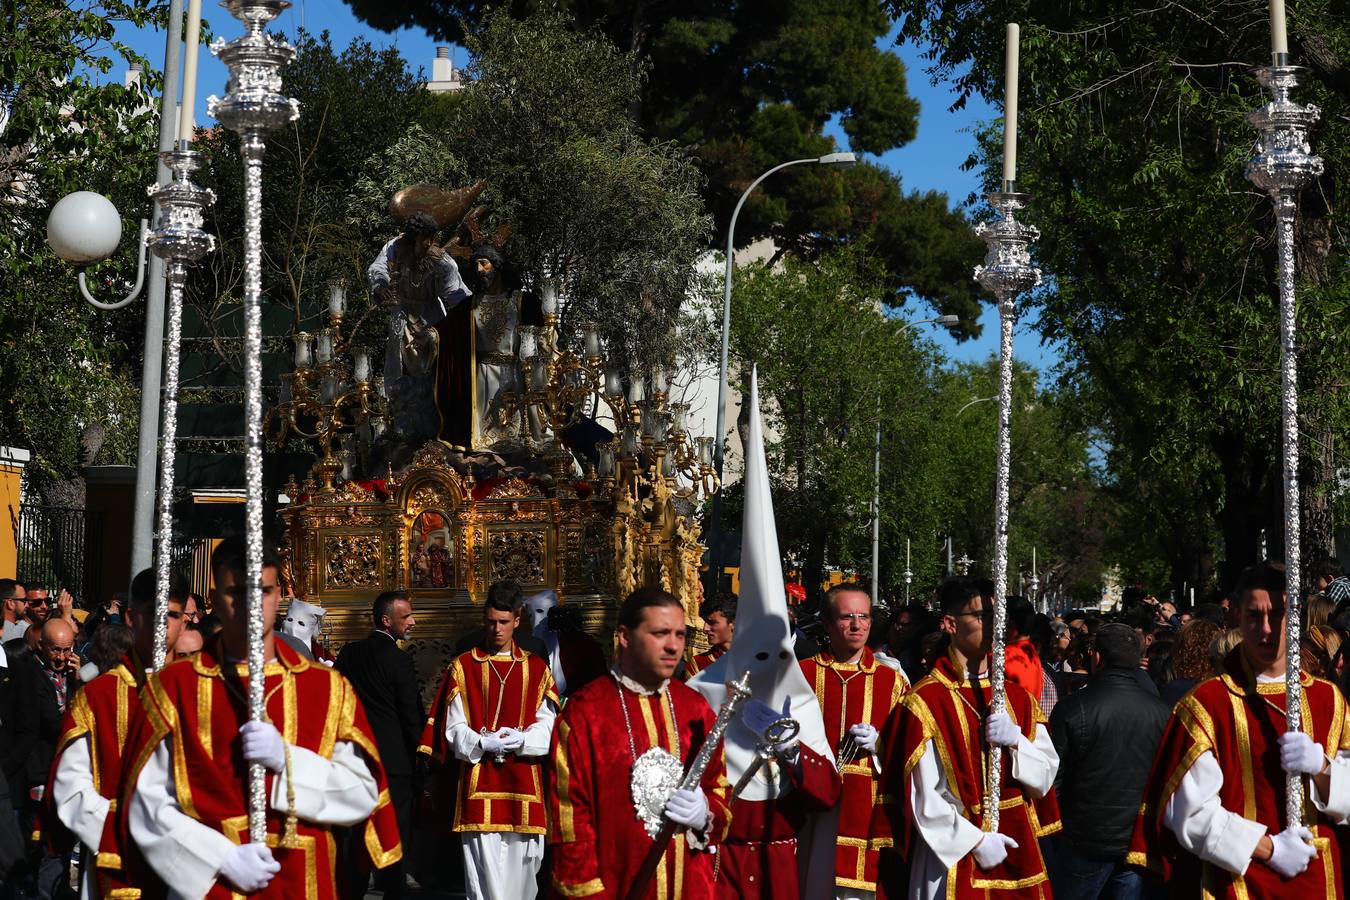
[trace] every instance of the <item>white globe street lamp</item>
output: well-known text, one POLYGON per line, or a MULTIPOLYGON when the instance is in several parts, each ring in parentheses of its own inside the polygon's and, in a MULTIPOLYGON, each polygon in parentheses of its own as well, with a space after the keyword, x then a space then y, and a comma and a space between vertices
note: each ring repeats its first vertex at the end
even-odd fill
MULTIPOLYGON (((52 249, 61 259, 81 267, 108 258, 116 249, 122 233, 121 219, 113 203, 101 194, 89 191, 77 191, 63 197, 53 206, 47 221, 47 240, 52 249)), ((115 310, 127 306, 138 296, 144 283, 146 256, 147 222, 143 218, 140 223, 137 279, 130 293, 121 301, 109 304, 95 300, 87 288, 85 273, 81 271, 78 276, 79 288, 86 301, 100 310, 115 310)))

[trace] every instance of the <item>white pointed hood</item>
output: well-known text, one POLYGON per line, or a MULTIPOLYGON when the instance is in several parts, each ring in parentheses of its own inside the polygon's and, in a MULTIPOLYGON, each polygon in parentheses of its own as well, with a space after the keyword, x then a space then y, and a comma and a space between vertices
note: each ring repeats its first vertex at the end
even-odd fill
MULTIPOLYGON (((719 708, 726 694, 726 685, 749 670, 752 696, 779 711, 791 697, 791 716, 801 724, 800 742, 822 756, 833 760, 833 752, 827 740, 819 704, 794 655, 792 637, 765 454, 757 386, 757 372, 752 370, 749 403, 749 428, 745 451, 744 500, 740 578, 734 637, 730 650, 688 683, 703 694, 713 709, 719 708)), ((753 760, 757 737, 739 719, 727 730, 724 741, 728 779, 734 786, 753 760)), ((769 800, 778 794, 778 783, 768 781, 764 768, 740 796, 747 800, 769 800)))

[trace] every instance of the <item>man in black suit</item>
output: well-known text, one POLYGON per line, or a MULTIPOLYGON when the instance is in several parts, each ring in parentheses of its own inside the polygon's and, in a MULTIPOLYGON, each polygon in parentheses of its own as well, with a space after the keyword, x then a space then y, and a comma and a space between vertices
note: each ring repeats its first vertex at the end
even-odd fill
POLYGON ((0 854, 0 885, 5 883, 11 869, 22 860, 25 850, 25 842, 20 832, 14 810, 22 807, 28 791, 27 775, 28 759, 37 739, 38 724, 37 705, 33 703, 35 670, 26 659, 12 657, 0 648, 0 769, 0 854))
MULTIPOLYGON (((399 649, 396 641, 407 638, 416 623, 408 596, 401 592, 384 592, 376 598, 372 607, 373 631, 367 638, 345 645, 336 661, 336 667, 352 684, 366 711, 387 776, 390 796, 396 812, 406 857, 411 839, 410 825, 416 753, 425 721, 416 674, 411 656, 399 649)), ((405 867, 402 861, 378 873, 376 886, 383 889, 386 900, 403 896, 405 881, 405 867)), ((356 897, 364 896, 366 875, 353 873, 356 881, 356 897)))

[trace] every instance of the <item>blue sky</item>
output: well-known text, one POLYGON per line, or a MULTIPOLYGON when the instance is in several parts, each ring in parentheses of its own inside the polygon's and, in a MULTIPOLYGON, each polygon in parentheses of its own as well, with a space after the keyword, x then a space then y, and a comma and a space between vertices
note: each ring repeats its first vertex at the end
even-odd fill
MULTIPOLYGON (((974 97, 959 112, 948 111, 954 97, 947 84, 932 85, 921 56, 922 49, 905 43, 896 49, 908 68, 908 89, 921 105, 917 139, 874 160, 900 175, 906 190, 937 190, 947 193, 954 205, 962 204, 980 186, 976 173, 959 169, 975 146, 975 131, 984 122, 997 118, 1002 111, 974 97)), ((362 37, 378 47, 395 46, 407 61, 429 72, 437 43, 420 30, 406 29, 391 34, 377 31, 357 21, 343 0, 295 0, 295 5, 276 20, 274 29, 292 36, 301 26, 313 32, 328 30, 336 47, 344 47, 355 37, 362 37)), ((929 335, 953 361, 982 361, 997 353, 998 317, 995 309, 984 307, 981 338, 958 344, 943 332, 929 330, 929 335)), ((223 93, 227 71, 204 47, 200 57, 196 111, 197 124, 211 124, 206 112, 205 96, 223 93)), ((1057 349, 1045 346, 1027 323, 1018 326, 1014 351, 1017 358, 1046 371, 1058 361, 1057 349)), ((124 26, 117 36, 155 64, 163 64, 164 33, 124 26)), ((240 33, 240 25, 215 3, 205 3, 204 12, 215 33, 231 40, 240 33)), ((456 46, 451 54, 457 68, 467 64, 467 53, 456 46)), ((913 318, 928 318, 928 314, 914 311, 913 318)), ((1035 223, 1034 197, 1029 219, 1035 223)), ((971 269, 982 260, 971 259, 971 269)), ((120 71, 111 76, 121 80, 120 71)))

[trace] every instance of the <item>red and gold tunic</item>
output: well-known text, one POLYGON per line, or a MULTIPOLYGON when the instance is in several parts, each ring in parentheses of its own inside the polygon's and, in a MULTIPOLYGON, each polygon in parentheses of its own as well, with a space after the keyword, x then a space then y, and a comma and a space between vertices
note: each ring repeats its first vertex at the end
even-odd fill
POLYGON ((708 667, 713 662, 726 653, 726 649, 715 647, 707 652, 696 655, 686 664, 682 680, 688 681, 708 667))
MULTIPOLYGON (((459 697, 469 726, 474 732, 493 733, 507 727, 524 731, 536 722, 537 712, 546 701, 561 707, 547 660, 513 646, 510 657, 494 657, 477 648, 458 656, 449 666, 444 685, 446 706, 459 697)), ((487 754, 477 763, 460 762, 454 830, 460 832, 498 831, 541 835, 547 832, 543 784, 543 757, 523 757, 509 752, 500 763, 487 754)))
MULTIPOLYGON (((911 805, 912 776, 924 753, 928 741, 932 741, 949 788, 959 802, 959 815, 982 829, 988 754, 983 729, 992 694, 988 676, 980 676, 978 692, 968 679, 960 679, 950 657, 945 655, 906 697, 902 708, 889 724, 885 744, 894 760, 902 765, 889 771, 886 779, 887 817, 891 820, 900 856, 911 860, 918 837, 911 805)), ((1030 798, 1012 775, 1012 753, 1001 753, 1002 773, 999 832, 1013 838, 1018 845, 1001 865, 986 870, 978 867, 969 853, 947 871, 947 896, 955 898, 1049 898, 1050 886, 1038 839, 1061 830, 1057 800, 1053 787, 1039 799, 1030 798)), ((1034 697, 1011 679, 1005 682, 1006 712, 1028 740, 1035 740, 1037 727, 1047 721, 1034 697)))
MULTIPOLYGON (((851 726, 863 723, 872 724, 880 733, 891 713, 901 701, 907 686, 902 675, 877 661, 869 648, 865 647, 857 664, 838 662, 828 650, 801 662, 801 667, 821 706, 826 736, 836 749, 841 745, 851 726)), ((875 814, 881 799, 879 776, 884 761, 860 751, 855 760, 839 769, 843 784, 836 851, 836 886, 858 890, 876 891, 879 851, 893 845, 886 818, 875 814)))
MULTIPOLYGON (((1211 752, 1224 776, 1219 796, 1223 808, 1266 826, 1272 836, 1285 828, 1286 776, 1281 766, 1278 739, 1285 731, 1286 681, 1258 683, 1240 645, 1224 661, 1225 674, 1203 681, 1178 703, 1165 729, 1144 794, 1127 862, 1145 867, 1171 884, 1196 885, 1206 898, 1338 898, 1342 897, 1341 838, 1326 816, 1319 813, 1305 792, 1304 821, 1313 833, 1316 853, 1306 871, 1293 879, 1285 879, 1264 863, 1252 862, 1241 876, 1185 852, 1163 820, 1168 804, 1185 775, 1204 752, 1211 752)), ((1333 683, 1303 673, 1302 729, 1332 756, 1350 748, 1350 728, 1346 728, 1346 702, 1333 683)))
POLYGON ((819 755, 803 744, 799 748, 798 766, 780 768, 780 775, 791 784, 791 789, 773 799, 755 801, 739 799, 734 802, 731 828, 719 851, 716 900, 757 900, 762 897, 777 900, 796 900, 800 895, 798 837, 812 815, 825 812, 839 802, 842 784, 833 761, 819 755))
MULTIPOLYGON (((114 816, 117 809, 124 750, 132 721, 141 713, 139 692, 146 679, 145 668, 133 650, 110 669, 84 686, 72 696, 63 722, 47 784, 42 830, 59 847, 66 849, 73 845, 72 837, 60 823, 50 805, 54 794, 53 785, 63 752, 80 738, 88 738, 92 781, 97 792, 109 801, 109 819, 114 816)), ((111 855, 99 860, 99 865, 113 871, 120 869, 120 858, 111 855)), ((105 896, 115 884, 111 882, 100 888, 105 896)), ((133 889, 122 897, 138 897, 140 892, 133 889)))
MULTIPOLYGON (((652 842, 635 812, 631 791, 631 776, 635 760, 655 745, 663 747, 688 767, 717 718, 701 695, 679 681, 670 681, 665 692, 643 695, 623 686, 613 676, 595 680, 571 695, 555 726, 548 779, 548 798, 552 863, 550 896, 622 899, 641 866, 652 842)), ((688 832, 678 828, 658 866, 654 880, 643 896, 648 900, 712 900, 714 854, 692 849, 688 832)), ((729 790, 720 746, 701 780, 711 819, 707 835, 710 847, 723 841, 731 817, 726 803, 729 790)))
MULTIPOLYGON (((105 852, 122 854, 130 879, 137 883, 154 878, 130 840, 127 808, 141 771, 161 741, 172 741, 173 782, 181 811, 238 843, 248 842, 246 767, 238 748, 238 731, 247 717, 247 666, 220 663, 217 644, 150 675, 142 694, 142 713, 131 729, 123 774, 122 801, 114 828, 106 829, 98 863, 103 866, 105 852)), ((362 751, 379 790, 377 806, 364 828, 363 847, 374 866, 383 868, 402 857, 397 822, 374 738, 356 693, 343 676, 331 668, 307 662, 282 642, 276 641, 276 660, 265 665, 266 712, 286 742, 330 759, 337 741, 351 742, 362 751)), ((301 820, 296 823, 298 847, 281 847, 286 814, 269 807, 267 816, 268 844, 282 868, 265 889, 249 896, 263 898, 325 900, 341 895, 337 873, 337 846, 331 828, 301 820)), ((206 897, 228 900, 234 895, 226 885, 215 883, 206 897)), ((271 797, 274 776, 268 772, 266 790, 271 797)))

